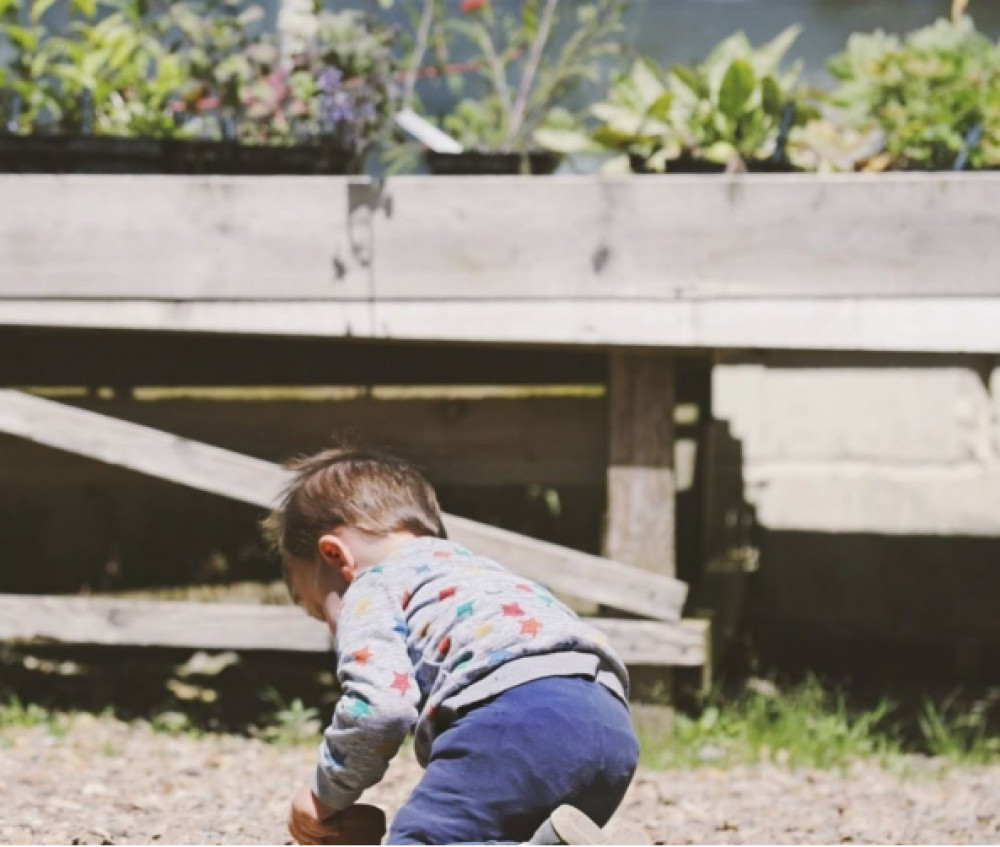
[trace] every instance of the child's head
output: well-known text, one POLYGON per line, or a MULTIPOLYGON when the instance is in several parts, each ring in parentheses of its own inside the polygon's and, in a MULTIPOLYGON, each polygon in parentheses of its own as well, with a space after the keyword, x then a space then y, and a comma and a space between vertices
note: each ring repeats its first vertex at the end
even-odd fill
POLYGON ((281 556, 286 584, 294 601, 313 616, 335 624, 340 598, 358 572, 379 562, 402 543, 419 536, 446 537, 434 489, 413 466, 402 460, 369 451, 333 449, 293 462, 294 477, 277 508, 265 522, 265 528, 281 556))

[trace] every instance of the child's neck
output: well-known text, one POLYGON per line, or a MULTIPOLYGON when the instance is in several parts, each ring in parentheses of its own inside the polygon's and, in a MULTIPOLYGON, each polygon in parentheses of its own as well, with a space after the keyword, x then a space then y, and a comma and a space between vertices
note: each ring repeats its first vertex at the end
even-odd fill
POLYGON ((355 549, 355 558, 360 571, 377 565, 385 560, 401 547, 417 539, 417 536, 409 532, 402 531, 374 538, 370 536, 366 538, 362 549, 355 549))

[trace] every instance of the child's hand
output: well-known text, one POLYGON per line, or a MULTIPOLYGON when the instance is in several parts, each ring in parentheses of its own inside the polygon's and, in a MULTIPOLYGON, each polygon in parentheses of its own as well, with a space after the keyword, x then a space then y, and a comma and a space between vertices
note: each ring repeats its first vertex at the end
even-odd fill
POLYGON ((376 807, 357 804, 341 812, 332 812, 319 801, 309 788, 305 787, 297 791, 292 801, 288 824, 290 834, 299 844, 310 845, 363 844, 380 844, 386 830, 385 814, 376 807))

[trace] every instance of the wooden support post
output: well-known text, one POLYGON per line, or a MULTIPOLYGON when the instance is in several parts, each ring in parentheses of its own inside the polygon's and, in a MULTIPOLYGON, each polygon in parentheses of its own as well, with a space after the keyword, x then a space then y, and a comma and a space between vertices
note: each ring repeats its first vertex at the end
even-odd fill
POLYGON ((608 478, 608 521, 606 537, 606 555, 618 561, 673 577, 676 572, 675 530, 674 415, 675 382, 674 361, 670 356, 617 353, 611 355, 609 394, 610 438, 608 478))
MULTIPOLYGON (((671 356, 615 352, 611 354, 609 380, 609 418, 608 515, 605 544, 607 556, 627 564, 672 577, 676 572, 674 445, 675 361, 671 356)), ((672 678, 669 670, 658 668, 653 672, 633 674, 633 696, 647 697, 660 701, 672 693, 672 678)))

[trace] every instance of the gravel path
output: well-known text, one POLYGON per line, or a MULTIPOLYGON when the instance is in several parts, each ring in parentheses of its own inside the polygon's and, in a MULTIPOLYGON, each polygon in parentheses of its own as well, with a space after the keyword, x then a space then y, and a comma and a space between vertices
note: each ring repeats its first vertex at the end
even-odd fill
MULTIPOLYGON (((0 741, 0 843, 101 843, 224 844, 288 843, 284 822, 290 792, 308 777, 313 751, 305 748, 282 748, 235 736, 168 737, 140 724, 127 724, 108 718, 77 716, 61 736, 44 727, 3 730, 0 741)), ((913 761, 913 773, 905 778, 872 766, 857 766, 849 773, 795 771, 769 766, 640 773, 619 816, 643 827, 659 843, 1000 843, 1000 767, 943 771, 932 763, 913 761)), ((420 772, 407 755, 394 763, 386 781, 366 798, 392 812, 404 800, 420 772)))

